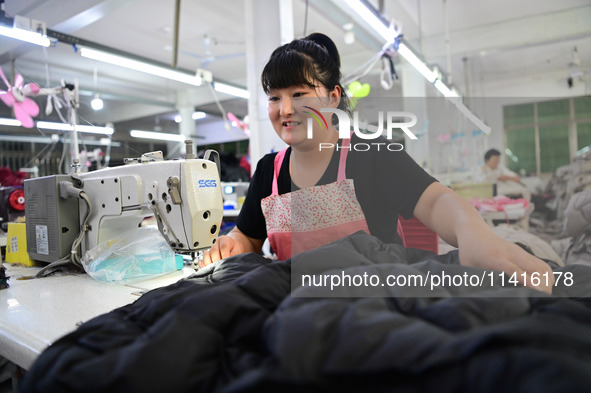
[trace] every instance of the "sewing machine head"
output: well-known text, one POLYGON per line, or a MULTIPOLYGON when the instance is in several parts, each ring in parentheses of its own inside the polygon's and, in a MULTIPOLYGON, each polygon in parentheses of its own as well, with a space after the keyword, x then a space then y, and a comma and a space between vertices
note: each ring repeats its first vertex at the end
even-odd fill
MULTIPOLYGON (((216 241, 223 215, 223 205, 219 174, 219 162, 209 161, 210 156, 218 157, 216 152, 208 151, 204 159, 189 158, 177 160, 164 160, 156 154, 151 153, 137 160, 128 160, 126 165, 98 170, 69 177, 62 175, 54 181, 56 200, 73 199, 79 207, 78 222, 81 230, 85 232, 81 245, 81 256, 101 242, 113 239, 138 229, 146 217, 155 217, 158 227, 170 246, 177 252, 193 252, 211 247, 216 241)), ((45 225, 33 216, 29 222, 33 223, 30 248, 36 260, 54 261, 58 255, 45 255, 50 253, 40 252, 34 234, 44 225, 46 234, 50 231, 49 242, 63 236, 64 231, 71 235, 70 229, 51 224, 52 218, 45 225)), ((35 182, 45 178, 28 180, 28 192, 35 203, 44 203, 48 198, 32 196, 42 187, 35 187, 35 182)), ((27 199, 27 209, 33 215, 46 209, 30 205, 27 199)), ((41 245, 43 250, 52 248, 41 245)), ((43 184, 44 189, 52 188, 43 184)), ((61 250, 62 254, 70 250, 61 250)), ((70 209, 62 207, 62 211, 70 209)))
MULTIPOLYGON (((100 170, 80 175, 82 183, 81 189, 89 196, 93 207, 89 217, 90 229, 83 244, 83 252, 95 246, 102 241, 112 239, 121 233, 138 228, 145 217, 154 216, 161 232, 175 251, 191 252, 211 247, 217 237, 223 215, 223 204, 218 170, 219 165, 207 159, 164 160, 151 153, 148 159, 140 159, 139 163, 129 163, 123 166, 100 170)), ((87 213, 85 204, 80 204, 81 222, 87 213)))

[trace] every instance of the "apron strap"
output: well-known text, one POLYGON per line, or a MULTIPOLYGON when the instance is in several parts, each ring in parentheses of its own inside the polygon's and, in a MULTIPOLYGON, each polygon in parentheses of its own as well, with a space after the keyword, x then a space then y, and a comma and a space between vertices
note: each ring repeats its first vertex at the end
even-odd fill
POLYGON ((341 151, 340 155, 338 171, 337 180, 338 181, 346 180, 346 161, 350 146, 350 138, 344 138, 340 147, 341 151))
MULTIPOLYGON (((341 151, 339 160, 339 164, 337 177, 337 181, 346 180, 346 162, 350 146, 350 138, 344 138, 340 147, 341 151)), ((274 162, 274 173, 272 187, 272 195, 278 195, 278 178, 279 174, 286 152, 288 148, 286 148, 281 151, 277 153, 274 162)))
POLYGON ((274 163, 274 171, 272 187, 272 195, 278 195, 278 178, 279 174, 285 155, 288 148, 286 148, 279 152, 278 152, 275 158, 274 163))

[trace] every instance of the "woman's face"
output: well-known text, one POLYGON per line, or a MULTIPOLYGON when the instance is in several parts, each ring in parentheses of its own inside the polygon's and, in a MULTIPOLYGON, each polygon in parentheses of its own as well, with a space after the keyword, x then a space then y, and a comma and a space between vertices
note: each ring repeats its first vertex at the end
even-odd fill
POLYGON ((328 129, 322 128, 318 123, 309 113, 314 113, 311 108, 318 111, 322 108, 337 108, 340 98, 340 87, 336 86, 330 93, 324 86, 314 88, 307 86, 293 86, 288 88, 272 89, 268 95, 268 112, 269 118, 278 136, 286 143, 291 146, 297 146, 303 143, 315 143, 326 138, 329 132, 334 132, 330 115, 323 114, 328 124, 328 129), (308 139, 307 135, 308 119, 312 119, 313 131, 313 139, 308 139))

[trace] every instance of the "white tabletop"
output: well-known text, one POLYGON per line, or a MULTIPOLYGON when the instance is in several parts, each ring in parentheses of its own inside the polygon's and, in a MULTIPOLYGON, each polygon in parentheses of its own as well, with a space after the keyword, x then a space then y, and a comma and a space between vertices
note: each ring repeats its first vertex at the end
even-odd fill
POLYGON ((39 279, 18 280, 19 277, 34 275, 40 268, 30 268, 5 263, 10 287, 0 291, 0 355, 27 370, 43 350, 52 343, 64 335, 76 329, 77 325, 116 308, 129 304, 138 299, 143 291, 171 284, 195 272, 190 266, 162 277, 127 285, 108 284, 96 281, 85 274, 74 275, 52 276, 39 279))

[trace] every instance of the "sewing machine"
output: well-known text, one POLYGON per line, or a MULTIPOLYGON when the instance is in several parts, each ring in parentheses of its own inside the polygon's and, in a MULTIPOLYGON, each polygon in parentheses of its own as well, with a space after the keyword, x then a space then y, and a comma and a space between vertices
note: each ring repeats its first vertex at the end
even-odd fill
POLYGON ((31 258, 40 261, 52 262, 68 255, 74 242, 80 240, 81 256, 101 242, 116 238, 124 233, 136 230, 146 218, 155 217, 159 229, 172 248, 178 252, 193 252, 211 247, 217 237, 223 214, 223 204, 218 170, 219 165, 207 159, 214 152, 217 159, 217 152, 207 151, 205 159, 163 160, 161 152, 148 153, 137 159, 126 159, 126 165, 73 175, 55 175, 24 181, 26 208, 27 234, 27 249, 31 258), (84 236, 80 239, 80 230, 85 232, 84 236))

